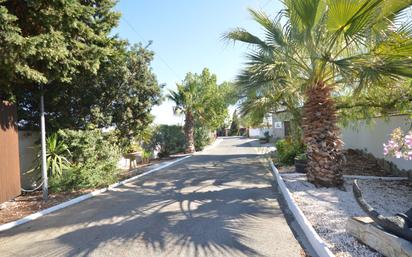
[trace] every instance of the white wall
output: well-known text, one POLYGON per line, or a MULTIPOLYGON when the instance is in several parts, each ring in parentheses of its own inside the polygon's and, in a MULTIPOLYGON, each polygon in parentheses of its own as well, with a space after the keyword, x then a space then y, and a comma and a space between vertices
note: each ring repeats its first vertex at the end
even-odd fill
POLYGON ((39 140, 40 134, 39 132, 27 131, 19 131, 19 148, 20 170, 22 187, 26 189, 30 189, 34 181, 32 177, 33 174, 25 174, 34 167, 34 161, 38 153, 39 149, 36 145, 37 141, 39 140))
POLYGON ((264 134, 267 130, 269 133, 269 135, 271 135, 273 134, 273 130, 269 127, 270 128, 250 128, 249 131, 249 137, 256 138, 264 137, 264 134))
POLYGON ((365 150, 378 158, 384 158, 396 164, 401 169, 412 170, 412 161, 390 157, 385 157, 383 154, 383 143, 386 143, 391 132, 396 128, 401 127, 404 131, 410 128, 411 120, 406 114, 402 116, 391 116, 388 121, 381 118, 374 118, 369 125, 364 121, 353 122, 347 127, 341 129, 345 149, 351 148, 365 150))
POLYGON ((284 119, 275 114, 273 114, 272 117, 272 131, 274 138, 284 138, 285 136, 284 119))

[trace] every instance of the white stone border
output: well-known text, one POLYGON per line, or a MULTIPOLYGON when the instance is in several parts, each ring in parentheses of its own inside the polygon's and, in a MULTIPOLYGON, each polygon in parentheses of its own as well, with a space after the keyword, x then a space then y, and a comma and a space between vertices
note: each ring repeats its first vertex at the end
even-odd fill
POLYGON ((7 223, 0 225, 0 232, 5 231, 36 219, 45 215, 81 202, 103 193, 109 190, 125 184, 144 176, 148 175, 155 172, 179 162, 192 156, 193 155, 189 155, 170 162, 168 162, 153 169, 143 173, 127 179, 113 184, 105 188, 96 190, 87 194, 85 194, 70 200, 51 207, 32 214, 18 220, 7 223))
POLYGON ((286 185, 279 172, 273 163, 273 161, 269 158, 270 165, 276 179, 277 184, 281 192, 284 197, 287 204, 297 222, 306 236, 308 240, 319 257, 333 257, 335 256, 330 250, 314 229, 310 222, 309 222, 293 199, 291 194, 289 190, 287 189, 286 185))
MULTIPOLYGON (((351 179, 359 179, 378 180, 386 180, 390 181, 391 180, 396 181, 403 180, 407 180, 410 178, 406 177, 390 177, 372 176, 353 175, 343 175, 344 178, 351 179)), ((298 173, 294 172, 295 173, 286 173, 280 174, 280 176, 285 177, 298 177, 296 178, 302 177, 306 177, 306 174, 302 173, 298 173)))

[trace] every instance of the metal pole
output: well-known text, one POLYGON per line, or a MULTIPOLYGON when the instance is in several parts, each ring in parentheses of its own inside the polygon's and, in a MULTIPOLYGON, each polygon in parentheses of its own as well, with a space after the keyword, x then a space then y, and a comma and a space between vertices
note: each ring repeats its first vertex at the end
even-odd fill
POLYGON ((46 152, 46 140, 45 125, 44 104, 44 93, 43 86, 41 86, 41 104, 40 102, 41 108, 41 125, 40 123, 41 129, 41 159, 42 163, 41 168, 43 183, 43 200, 46 201, 48 200, 48 178, 47 173, 46 152))

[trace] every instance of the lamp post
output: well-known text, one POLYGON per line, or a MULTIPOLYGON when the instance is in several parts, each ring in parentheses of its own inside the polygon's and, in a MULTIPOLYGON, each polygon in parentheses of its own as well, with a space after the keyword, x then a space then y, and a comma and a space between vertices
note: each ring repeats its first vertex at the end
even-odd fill
POLYGON ((43 187, 42 185, 43 196, 43 200, 46 201, 48 200, 48 178, 47 173, 46 152, 46 139, 45 124, 44 103, 44 88, 42 84, 41 86, 40 106, 41 116, 40 120, 41 134, 41 168, 43 187))

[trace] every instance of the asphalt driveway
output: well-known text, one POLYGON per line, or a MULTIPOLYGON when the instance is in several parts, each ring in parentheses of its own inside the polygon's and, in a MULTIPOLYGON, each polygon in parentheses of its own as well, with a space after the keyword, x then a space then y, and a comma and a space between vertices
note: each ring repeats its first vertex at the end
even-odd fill
POLYGON ((219 145, 167 168, 151 174, 136 181, 65 209, 56 212, 5 232, 0 232, 0 256, 189 256, 302 256, 302 249, 292 233, 279 206, 277 199, 278 195, 272 188, 273 178, 254 147, 249 144, 250 139, 234 138, 225 138, 219 145))

